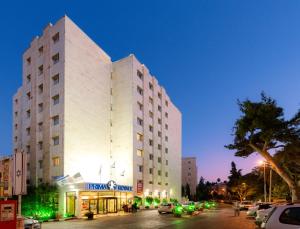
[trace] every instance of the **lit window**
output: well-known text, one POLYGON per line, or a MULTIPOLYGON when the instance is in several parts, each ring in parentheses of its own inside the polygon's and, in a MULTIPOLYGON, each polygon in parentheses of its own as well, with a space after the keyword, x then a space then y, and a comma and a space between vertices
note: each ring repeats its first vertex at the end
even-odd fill
POLYGON ((149 154, 149 160, 153 160, 154 157, 153 154, 149 154))
POLYGON ((38 104, 38 112, 42 112, 43 110, 43 103, 39 103, 41 104, 38 104))
POLYGON ((149 174, 153 174, 153 168, 149 168, 149 174))
POLYGON ((138 117, 137 119, 137 123, 142 126, 143 124, 143 120, 142 119, 138 117))
POLYGON ((139 141, 143 141, 143 135, 138 133, 137 134, 137 140, 139 141))
POLYGON ((57 74, 52 77, 53 85, 57 85, 59 82, 59 74, 57 74))
POLYGON ((59 143, 59 137, 57 136, 55 137, 53 137, 53 145, 58 145, 59 143))
POLYGON ((143 150, 139 149, 137 149, 137 156, 141 156, 139 157, 143 156, 143 150))
POLYGON ((139 102, 137 102, 139 109, 140 110, 142 111, 143 109, 143 105, 139 102))
POLYGON ((137 70, 137 75, 142 81, 143 79, 143 73, 141 71, 137 70))
POLYGON ((53 64, 55 64, 59 62, 59 53, 58 53, 53 56, 52 57, 53 64))
POLYGON ((142 165, 138 165, 138 170, 139 172, 143 172, 143 166, 142 165))
POLYGON ((53 119, 53 124, 54 126, 59 124, 59 116, 57 116, 59 115, 55 116, 51 119, 53 119))
POLYGON ((141 95, 143 95, 143 89, 141 87, 137 86, 137 92, 141 95))
POLYGON ((59 103, 59 95, 56 95, 52 97, 53 103, 53 105, 55 105, 59 103))
POLYGON ((43 53, 43 46, 42 46, 38 49, 39 55, 40 57, 43 53))
POLYGON ((27 78, 27 83, 30 83, 31 81, 31 75, 29 75, 31 74, 27 75, 26 80, 27 78))
POLYGON ((58 42, 59 40, 59 33, 56 33, 52 38, 54 44, 58 42))
POLYGON ((41 65, 40 67, 39 65, 38 71, 39 75, 42 75, 43 73, 43 65, 41 65))
POLYGON ((52 160, 53 166, 59 166, 60 164, 60 158, 58 157, 53 157, 52 160))

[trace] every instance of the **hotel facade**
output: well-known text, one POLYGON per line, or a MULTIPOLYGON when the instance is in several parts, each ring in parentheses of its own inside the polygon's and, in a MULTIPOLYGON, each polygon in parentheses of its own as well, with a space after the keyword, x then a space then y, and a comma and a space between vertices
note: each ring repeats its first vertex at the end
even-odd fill
POLYGON ((112 62, 110 57, 75 24, 66 15, 53 25, 49 24, 43 31, 42 35, 34 38, 29 47, 23 54, 23 74, 22 85, 13 97, 13 144, 15 152, 22 151, 27 153, 27 183, 36 186, 43 183, 58 184, 60 192, 59 199, 59 210, 63 214, 80 216, 89 210, 97 214, 119 211, 123 203, 127 203, 135 196, 145 197, 150 196, 162 199, 181 198, 181 113, 172 102, 164 89, 150 73, 146 66, 140 63, 134 55, 112 62))

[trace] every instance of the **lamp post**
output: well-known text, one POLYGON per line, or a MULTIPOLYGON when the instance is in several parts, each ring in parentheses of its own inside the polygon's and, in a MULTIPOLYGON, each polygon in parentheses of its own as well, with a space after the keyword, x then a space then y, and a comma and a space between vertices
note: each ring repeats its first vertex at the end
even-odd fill
POLYGON ((265 161, 259 161, 260 166, 261 165, 263 164, 264 174, 264 202, 267 202, 267 197, 266 180, 266 166, 269 166, 270 168, 270 174, 269 178, 270 176, 269 187, 269 195, 268 199, 270 203, 271 202, 272 192, 272 168, 270 164, 269 164, 265 161))

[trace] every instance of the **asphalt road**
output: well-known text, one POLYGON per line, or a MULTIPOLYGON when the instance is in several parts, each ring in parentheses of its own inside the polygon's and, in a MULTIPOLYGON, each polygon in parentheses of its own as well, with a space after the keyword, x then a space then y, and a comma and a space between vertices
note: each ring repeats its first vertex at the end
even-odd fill
POLYGON ((42 229, 97 229, 105 228, 128 229, 136 229, 165 228, 169 229, 173 228, 180 229, 186 228, 217 229, 255 229, 254 221, 245 217, 245 212, 241 212, 241 214, 238 218, 233 216, 233 210, 229 207, 222 207, 218 209, 206 211, 197 216, 188 216, 177 218, 170 214, 165 214, 159 215, 156 210, 145 210, 130 215, 118 216, 109 216, 101 217, 91 221, 82 219, 59 222, 42 223, 42 229))

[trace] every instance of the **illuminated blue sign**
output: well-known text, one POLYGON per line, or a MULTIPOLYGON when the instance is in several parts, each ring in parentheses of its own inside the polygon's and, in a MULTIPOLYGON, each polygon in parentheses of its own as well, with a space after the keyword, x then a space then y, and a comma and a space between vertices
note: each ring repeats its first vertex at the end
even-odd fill
POLYGON ((121 185, 117 185, 114 181, 110 181, 106 184, 102 183, 86 183, 85 185, 85 189, 88 190, 93 190, 98 191, 96 190, 102 191, 100 190, 107 191, 111 190, 118 191, 126 191, 131 192, 132 190, 132 186, 121 185))

